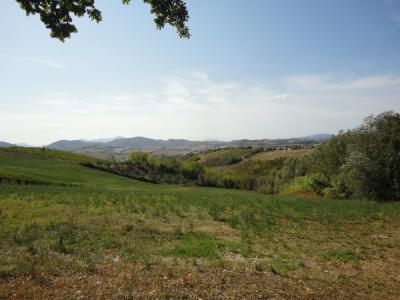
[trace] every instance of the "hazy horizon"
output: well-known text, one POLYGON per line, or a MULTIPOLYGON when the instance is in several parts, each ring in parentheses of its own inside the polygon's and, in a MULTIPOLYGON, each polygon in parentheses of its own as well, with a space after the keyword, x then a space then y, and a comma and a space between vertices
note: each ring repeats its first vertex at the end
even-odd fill
POLYGON ((27 143, 33 145, 44 145, 62 139, 93 139, 117 136, 142 136, 160 139, 181 138, 192 140, 218 139, 226 140, 299 137, 320 133, 333 133, 358 126, 367 115, 389 110, 400 111, 400 0, 373 1, 355 0, 294 2, 286 0, 257 1, 231 0, 214 1, 210 0, 196 1, 187 1, 190 17, 191 40, 183 40, 168 26, 160 32, 156 30, 147 6, 139 1, 128 7, 121 5, 121 1, 99 2, 98 6, 103 12, 104 21, 98 25, 85 19, 76 20, 79 32, 63 43, 49 37, 49 33, 37 16, 27 17, 15 1, 1 1, 0 6, 0 94, 0 121, 3 125, 0 130, 0 140, 12 143, 27 143))
MULTIPOLYGON (((50 141, 42 144, 31 144, 24 141, 20 141, 12 142, 5 140, 0 139, 0 142, 8 142, 17 145, 30 146, 39 147, 46 146, 52 143, 63 140, 71 141, 75 141, 96 142, 97 140, 111 140, 133 138, 146 138, 156 140, 174 140, 182 139, 191 141, 214 142, 230 142, 234 140, 225 140, 213 138, 207 138, 199 140, 194 140, 192 139, 179 137, 161 138, 139 135, 137 136, 123 136, 107 137, 85 138, 78 138, 66 139, 61 137, 55 140, 50 141)), ((316 133, 303 136, 298 136, 276 137, 272 138, 268 137, 257 138, 251 139, 244 137, 236 140, 252 140, 275 139, 282 139, 301 138, 305 138, 311 136, 323 134, 337 134, 335 133, 316 133)), ((100 141, 98 142, 104 142, 100 141)))

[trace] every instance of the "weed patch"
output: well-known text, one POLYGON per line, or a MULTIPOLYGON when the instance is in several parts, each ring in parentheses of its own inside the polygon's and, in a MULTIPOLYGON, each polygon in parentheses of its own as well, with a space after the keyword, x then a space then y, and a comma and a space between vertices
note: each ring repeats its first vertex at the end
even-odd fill
POLYGON ((333 261, 346 262, 344 263, 351 262, 359 262, 359 261, 364 259, 364 257, 356 252, 352 250, 343 250, 345 251, 337 250, 333 250, 328 252, 323 255, 324 259, 328 260, 329 261, 333 261))

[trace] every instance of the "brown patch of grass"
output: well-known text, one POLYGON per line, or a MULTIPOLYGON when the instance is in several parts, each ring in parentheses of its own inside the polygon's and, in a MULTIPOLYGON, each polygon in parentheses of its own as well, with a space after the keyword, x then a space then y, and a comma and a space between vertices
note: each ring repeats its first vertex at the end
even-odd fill
POLYGON ((0 282, 0 297, 8 299, 271 299, 358 299, 362 298, 379 299, 396 299, 399 291, 395 266, 387 264, 366 264, 358 268, 344 268, 338 270, 329 266, 320 269, 310 264, 306 267, 289 275, 284 275, 272 268, 254 267, 241 263, 230 263, 220 266, 202 264, 176 263, 176 261, 158 261, 148 265, 141 263, 109 263, 98 266, 93 274, 70 274, 63 276, 53 276, 43 273, 40 279, 29 276, 23 276, 0 282), (386 273, 385 280, 380 276, 386 273))

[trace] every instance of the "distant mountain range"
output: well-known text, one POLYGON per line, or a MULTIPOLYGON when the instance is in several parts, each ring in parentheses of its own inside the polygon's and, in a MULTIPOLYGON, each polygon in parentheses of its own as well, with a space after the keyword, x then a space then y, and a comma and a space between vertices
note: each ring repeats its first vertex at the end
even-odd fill
POLYGON ((324 141, 329 139, 334 135, 330 134, 314 134, 316 135, 311 135, 304 138, 305 139, 311 140, 314 141, 324 141))
MULTIPOLYGON (((318 134, 305 137, 282 139, 270 139, 250 140, 246 139, 230 141, 207 140, 203 141, 194 141, 183 139, 171 139, 165 140, 142 137, 123 138, 119 137, 107 139, 85 140, 59 140, 44 147, 59 150, 77 152, 94 156, 99 158, 114 159, 120 160, 126 158, 131 151, 140 150, 165 155, 173 155, 184 154, 190 152, 198 152, 208 150, 231 147, 233 148, 240 147, 256 147, 282 149, 299 145, 302 147, 309 147, 322 142, 333 136, 330 134, 318 134)), ((0 147, 10 147, 15 145, 5 142, 0 142, 0 147)))
POLYGON ((46 146, 48 148, 60 150, 74 151, 91 148, 106 149, 106 148, 125 149, 140 149, 144 150, 168 148, 170 149, 177 148, 190 148, 202 146, 205 147, 213 147, 222 144, 226 144, 226 142, 212 141, 193 141, 182 139, 167 139, 169 140, 154 139, 143 137, 135 137, 131 138, 118 138, 110 140, 106 139, 102 140, 63 140, 57 141, 46 146))
POLYGON ((103 144, 104 143, 79 140, 60 140, 46 146, 46 148, 56 149, 57 150, 72 151, 81 149, 86 148, 95 147, 103 144))
POLYGON ((333 135, 329 134, 318 134, 305 137, 284 139, 272 139, 250 140, 245 139, 226 142, 213 140, 201 141, 192 141, 184 139, 167 139, 169 140, 154 139, 143 137, 121 138, 98 140, 62 140, 49 144, 47 148, 62 150, 73 151, 88 149, 129 149, 148 150, 171 149, 189 150, 194 149, 210 149, 222 147, 244 147, 248 146, 257 147, 274 147, 300 145, 310 145, 322 142, 328 139, 333 135))

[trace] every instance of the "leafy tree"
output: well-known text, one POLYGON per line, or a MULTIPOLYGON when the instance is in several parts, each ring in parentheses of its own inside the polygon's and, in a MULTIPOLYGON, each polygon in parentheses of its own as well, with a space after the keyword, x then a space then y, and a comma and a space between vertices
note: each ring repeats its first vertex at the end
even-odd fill
POLYGON ((317 147, 311 156, 310 163, 310 170, 314 173, 321 173, 329 179, 332 186, 338 194, 345 194, 355 198, 389 200, 400 199, 400 114, 390 111, 378 115, 368 117, 360 127, 346 132, 342 132, 325 143, 317 147))
POLYGON ((311 172, 316 173, 320 173, 329 178, 331 178, 338 174, 341 166, 345 163, 346 157, 348 150, 349 144, 351 144, 354 139, 354 135, 351 131, 345 132, 341 131, 339 134, 322 144, 317 146, 312 154, 310 164, 311 172))
MULTIPOLYGON (((92 20, 98 22, 102 21, 102 14, 100 10, 95 7, 95 0, 16 0, 27 15, 39 14, 41 20, 50 31, 51 37, 57 38, 62 41, 71 36, 71 33, 77 32, 77 27, 73 24, 72 16, 81 17, 86 15, 92 20)), ((181 38, 190 38, 190 33, 186 24, 189 18, 188 11, 184 0, 142 0, 146 3, 150 5, 150 10, 154 17, 154 21, 156 25, 157 29, 162 29, 167 23, 176 28, 177 32, 181 38)), ((122 0, 122 4, 129 4, 132 0, 122 0)))
POLYGON ((363 147, 369 158, 378 164, 383 171, 382 177, 385 178, 380 188, 387 198, 392 198, 400 199, 400 114, 392 111, 388 111, 378 115, 375 117, 371 116, 366 119, 360 130, 364 136, 363 143, 363 147))
POLYGON ((381 166, 376 162, 371 160, 364 152, 355 151, 348 154, 345 164, 340 168, 342 172, 340 176, 349 191, 351 196, 358 199, 370 199, 377 200, 385 198, 386 196, 382 187, 387 179, 384 176, 381 166))

